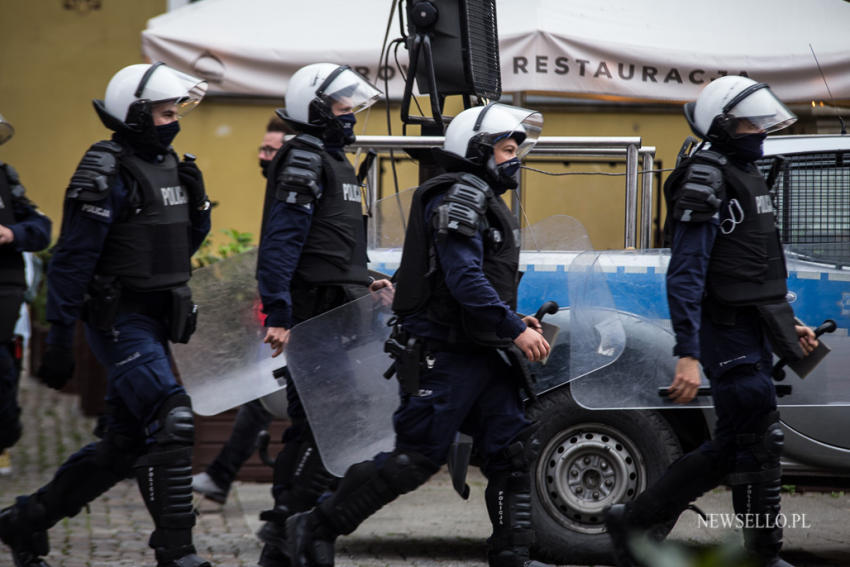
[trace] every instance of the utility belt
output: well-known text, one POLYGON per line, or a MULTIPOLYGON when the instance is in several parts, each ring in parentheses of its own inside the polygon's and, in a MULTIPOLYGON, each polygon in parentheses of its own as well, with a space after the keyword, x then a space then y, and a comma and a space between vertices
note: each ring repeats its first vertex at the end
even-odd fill
POLYGON ((392 331, 384 346, 384 352, 388 353, 393 360, 392 364, 383 375, 388 380, 394 375, 398 378, 403 395, 418 395, 422 370, 433 368, 435 361, 433 354, 440 352, 446 352, 462 354, 480 354, 490 352, 497 352, 510 367, 514 376, 530 398, 536 401, 536 395, 533 389, 533 379, 530 373, 526 359, 520 350, 514 346, 503 348, 491 347, 469 342, 448 342, 412 335, 394 318, 388 324, 392 325, 392 331))
POLYGON ((789 303, 784 299, 771 303, 756 305, 737 306, 722 303, 708 295, 701 305, 708 313, 713 323, 722 326, 734 326, 738 318, 745 315, 758 317, 771 345, 772 351, 780 358, 790 362, 799 361, 805 356, 799 343, 799 339, 794 326, 799 324, 789 303))
POLYGON ((95 275, 90 285, 83 304, 83 321, 100 331, 111 331, 119 313, 136 313, 167 322, 170 341, 177 343, 187 343, 197 327, 198 306, 192 301, 191 290, 186 284, 168 290, 145 292, 124 289, 117 277, 95 275))

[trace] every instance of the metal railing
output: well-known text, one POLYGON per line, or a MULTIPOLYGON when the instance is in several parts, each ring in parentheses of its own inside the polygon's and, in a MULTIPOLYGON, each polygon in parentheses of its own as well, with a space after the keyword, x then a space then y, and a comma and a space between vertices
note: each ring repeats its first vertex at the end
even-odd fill
MULTIPOLYGON (((652 166, 655 155, 655 147, 641 147, 641 137, 541 137, 531 152, 532 155, 566 157, 617 157, 625 160, 625 195, 624 248, 636 247, 649 248, 651 235, 652 181, 652 166), (641 199, 638 208, 638 181, 640 177, 641 199)), ((442 146, 443 136, 358 136, 356 142, 346 147, 349 152, 372 149, 381 154, 387 154, 390 150, 421 149, 442 146)), ((377 188, 379 180, 377 159, 372 164, 367 177, 370 187, 377 188)))

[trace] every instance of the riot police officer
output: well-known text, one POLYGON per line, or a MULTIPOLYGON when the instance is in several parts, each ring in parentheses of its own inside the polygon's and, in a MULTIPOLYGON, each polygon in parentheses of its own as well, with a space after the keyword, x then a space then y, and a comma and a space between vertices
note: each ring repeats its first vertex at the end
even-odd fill
POLYGON ((457 430, 471 435, 484 460, 483 470, 488 479, 485 498, 494 533, 489 539, 489 564, 493 567, 522 567, 530 564, 529 551, 533 537, 530 514, 530 465, 534 454, 530 441, 533 427, 524 415, 518 378, 524 358, 538 361, 550 351, 535 317, 521 318, 515 311, 518 278, 519 244, 516 220, 500 196, 516 186, 521 157, 535 144, 543 122, 540 113, 494 103, 465 110, 452 120, 446 132, 444 147, 435 156, 448 172, 431 179, 417 189, 413 198, 400 268, 397 273, 393 309, 400 321, 391 340, 406 348, 393 354, 403 393, 401 403, 394 416, 395 450, 350 467, 333 494, 307 513, 296 514, 287 521, 287 546, 295 566, 331 566, 336 536, 353 532, 360 523, 387 503, 425 483, 445 462, 457 430))
POLYGON ((723 481, 732 487, 734 510, 742 523, 746 548, 758 564, 773 567, 788 566, 778 555, 782 541, 782 526, 776 521, 780 504, 780 457, 783 441, 772 378, 772 350, 787 359, 801 358, 817 345, 812 330, 796 325, 790 305, 785 301, 787 273, 769 188, 753 162, 761 156, 764 136, 792 124, 797 118, 777 99, 766 85, 744 77, 728 76, 713 81, 702 90, 696 101, 685 105, 685 115, 693 131, 711 145, 682 160, 664 185, 668 211, 667 228, 672 240, 672 255, 666 276, 668 303, 676 339, 674 355, 679 357, 670 396, 675 402, 686 403, 695 397, 700 381, 699 364, 710 381, 717 418, 714 438, 672 464, 665 474, 632 502, 613 506, 605 516, 619 566, 637 565, 626 543, 629 531, 645 531, 675 520, 691 501, 723 481))
MULTIPOLYGON (((21 251, 39 251, 49 244, 52 222, 26 197, 24 188, 15 169, 10 165, 0 161, 0 454, 17 442, 21 435, 20 408, 17 401, 17 393, 20 374, 20 353, 15 352, 20 349, 14 339, 14 331, 26 287, 24 258, 21 251)), ((15 134, 12 126, 0 114, 0 146, 15 134)))
POLYGON ((37 375, 50 386, 58 389, 70 378, 73 367, 72 340, 76 318, 84 319, 88 344, 107 371, 106 413, 101 440, 83 447, 64 463, 49 483, 0 512, 0 539, 10 547, 17 565, 31 567, 48 565, 41 557, 49 552, 47 530, 61 519, 76 515, 85 505, 123 479, 135 476, 155 528, 149 539, 159 567, 209 567, 209 563, 197 556, 192 539, 193 513, 191 483, 191 460, 194 431, 190 399, 171 371, 168 341, 186 342, 194 329, 195 308, 189 295, 190 258, 210 229, 210 208, 200 171, 191 157, 181 162, 170 145, 179 130, 178 119, 197 104, 205 94, 206 83, 159 63, 131 65, 122 69, 109 80, 104 100, 94 100, 94 108, 105 126, 114 131, 111 139, 95 143, 83 156, 66 190, 62 231, 48 270, 48 348, 37 375))
MULTIPOLYGON (((269 167, 257 270, 257 277, 267 330, 264 342, 270 345, 275 357, 283 351, 293 325, 366 294, 368 289, 376 290, 391 285, 387 280, 372 281, 367 270, 365 226, 362 208, 360 184, 343 151, 344 146, 354 141, 355 113, 372 105, 382 93, 349 67, 329 63, 317 63, 300 68, 290 79, 285 98, 286 108, 277 114, 298 133, 276 155, 269 167)), ((321 462, 309 424, 292 380, 287 378, 288 413, 292 424, 283 434, 284 447, 276 459, 273 478, 274 508, 260 513, 264 523, 257 536, 265 543, 259 562, 264 567, 274 567, 290 564, 283 553, 285 520, 293 513, 310 509, 334 479, 321 462)))

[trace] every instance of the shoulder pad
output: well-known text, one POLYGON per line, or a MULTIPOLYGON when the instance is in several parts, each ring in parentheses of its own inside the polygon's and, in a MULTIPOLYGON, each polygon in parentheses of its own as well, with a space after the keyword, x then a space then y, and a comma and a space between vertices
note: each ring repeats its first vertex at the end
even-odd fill
POLYGON ((434 218, 435 226, 439 234, 444 234, 448 231, 454 231, 466 236, 473 236, 486 223, 485 216, 489 201, 494 195, 492 190, 486 182, 473 175, 466 174, 456 183, 450 187, 442 203, 436 210, 434 218))
POLYGON ((119 157, 124 149, 118 144, 109 140, 96 143, 85 153, 72 177, 66 192, 66 198, 84 201, 98 201, 103 199, 107 196, 112 180, 119 170, 119 157))
POLYGON ((724 155, 709 149, 707 150, 701 150, 695 153, 691 156, 691 160, 702 161, 722 167, 728 163, 728 159, 724 155))
POLYGON ((275 195, 278 200, 291 204, 304 205, 310 204, 321 197, 321 191, 322 155, 314 151, 293 147, 287 152, 277 178, 275 195))
POLYGON ((13 167, 13 166, 7 163, 0 162, 0 167, 4 167, 7 180, 11 186, 15 185, 20 183, 19 176, 17 172, 13 167))
POLYGON ((12 196, 16 198, 20 198, 24 196, 25 192, 25 188, 21 185, 19 176, 16 170, 9 164, 0 162, 0 167, 4 167, 5 173, 12 196))
POLYGON ((678 188, 674 194, 675 202, 673 212, 675 220, 685 222, 703 222, 708 220, 717 213, 725 196, 722 166, 726 164, 726 158, 718 153, 709 151, 700 151, 693 158, 681 166, 687 168, 678 188))
POLYGON ((290 143, 295 142, 296 145, 301 145, 305 147, 314 149, 322 151, 324 150, 324 142, 320 139, 316 137, 309 134, 304 133, 300 133, 293 138, 290 143))

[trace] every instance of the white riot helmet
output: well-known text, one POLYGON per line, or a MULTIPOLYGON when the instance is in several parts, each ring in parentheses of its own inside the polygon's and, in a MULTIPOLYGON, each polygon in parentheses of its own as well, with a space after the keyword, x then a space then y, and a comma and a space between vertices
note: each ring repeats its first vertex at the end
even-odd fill
POLYGON ((103 101, 95 100, 95 108, 106 126, 114 130, 126 128, 134 132, 141 133, 152 128, 151 111, 152 107, 159 103, 171 101, 177 104, 179 116, 183 116, 194 108, 206 94, 207 82, 171 68, 160 62, 152 64, 138 64, 127 66, 116 73, 109 82, 103 101))
POLYGON ((517 156, 521 159, 533 148, 539 137, 543 124, 542 114, 533 110, 497 103, 490 103, 485 106, 466 109, 452 119, 445 133, 443 149, 482 166, 492 153, 493 144, 505 138, 514 138, 519 145, 517 156))
POLYGON ((4 117, 0 113, 0 146, 6 142, 13 137, 14 133, 14 129, 11 124, 6 121, 4 117))
POLYGON ((494 188, 503 190, 516 188, 518 184, 516 174, 520 167, 519 160, 527 154, 535 145, 542 129, 543 117, 539 112, 523 108, 497 103, 490 103, 485 106, 471 108, 463 111, 453 118, 446 130, 443 149, 434 151, 434 158, 449 170, 463 169, 478 174, 482 174, 495 184, 494 188), (495 163, 494 148, 495 144, 511 137, 518 145, 516 158, 499 164, 495 163))
POLYGON ((770 133, 786 127, 796 122, 797 118, 770 90, 767 84, 757 82, 749 78, 740 76, 723 76, 709 83, 700 93, 696 101, 685 104, 684 113, 692 129, 699 137, 714 142, 737 137, 736 130, 739 120, 746 120, 765 133, 770 133))
POLYGON ((333 112, 334 103, 341 103, 350 108, 349 112, 356 113, 374 104, 383 94, 359 74, 346 65, 340 65, 332 63, 317 63, 303 67, 294 73, 290 79, 285 96, 285 117, 290 120, 302 124, 322 127, 327 125, 335 116, 333 112))

